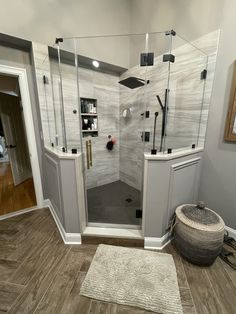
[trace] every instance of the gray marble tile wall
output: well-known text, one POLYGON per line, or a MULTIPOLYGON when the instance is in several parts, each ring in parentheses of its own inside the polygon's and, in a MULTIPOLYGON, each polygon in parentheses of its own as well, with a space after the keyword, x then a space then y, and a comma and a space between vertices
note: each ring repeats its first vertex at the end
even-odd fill
POLYGON ((159 150, 160 144, 162 113, 156 97, 158 94, 164 103, 164 99, 165 89, 169 88, 168 123, 166 131, 165 148, 179 149, 189 147, 193 144, 200 146, 204 146, 205 135, 212 87, 214 75, 219 35, 219 31, 215 31, 200 38, 190 44, 184 42, 179 46, 180 39, 174 46, 172 52, 176 56, 175 63, 171 64, 170 71, 170 80, 168 83, 168 63, 162 63, 162 56, 155 57, 155 62, 153 67, 147 67, 146 71, 138 66, 133 67, 121 77, 136 76, 150 80, 149 84, 136 90, 129 90, 125 87, 120 86, 120 179, 125 182, 139 189, 141 188, 142 172, 142 151, 151 152, 153 136, 154 113, 158 110, 159 114, 157 119, 156 140, 156 146, 159 150), (140 140, 140 134, 142 130, 150 131, 150 142, 143 144, 140 140), (125 122, 121 115, 124 108, 131 108, 133 114, 129 121, 125 122), (146 110, 150 110, 150 118, 144 120, 140 117, 140 113, 146 110), (200 79, 200 72, 207 67, 208 72, 206 81, 200 79), (201 53, 195 46, 203 50, 201 53))
POLYGON ((83 138, 83 149, 86 153, 85 142, 87 139, 91 139, 92 143, 93 161, 93 166, 88 170, 86 170, 86 187, 90 188, 113 182, 119 180, 119 156, 120 152, 119 135, 119 85, 118 83, 119 77, 90 70, 79 68, 79 89, 80 97, 97 99, 98 129, 98 137, 83 138), (107 151, 106 146, 109 134, 117 140, 112 151, 107 151))
MULTIPOLYGON (((119 96, 118 77, 116 76, 105 74, 82 68, 78 68, 79 80, 79 89, 80 97, 97 99, 98 127, 98 137, 93 137, 89 136, 83 139, 83 151, 85 154, 85 169, 86 167, 86 147, 85 143, 89 138, 92 142, 92 149, 93 165, 90 169, 86 169, 86 187, 91 188, 119 180, 119 96), (111 152, 106 149, 106 144, 108 140, 108 135, 112 136, 118 141, 111 152)), ((79 115, 73 113, 73 109, 80 110, 80 106, 78 106, 77 91, 76 68, 70 65, 61 64, 62 82, 63 97, 65 110, 65 116, 66 132, 68 149, 75 148, 80 149, 80 138, 79 115)), ((54 101, 58 115, 58 122, 60 127, 61 114, 60 109, 61 95, 59 89, 59 78, 58 65, 56 61, 51 61, 51 68, 53 81, 54 101)), ((60 139, 61 134, 58 135, 60 139)))
POLYGON ((55 137, 56 131, 55 133, 54 114, 52 92, 52 86, 50 78, 50 66, 48 52, 48 48, 46 45, 34 42, 32 42, 33 59, 36 77, 36 81, 39 100, 40 106, 40 110, 42 125, 44 141, 46 145, 50 145, 51 143, 55 141, 55 137), (44 74, 49 80, 48 84, 44 85, 43 78, 44 74))

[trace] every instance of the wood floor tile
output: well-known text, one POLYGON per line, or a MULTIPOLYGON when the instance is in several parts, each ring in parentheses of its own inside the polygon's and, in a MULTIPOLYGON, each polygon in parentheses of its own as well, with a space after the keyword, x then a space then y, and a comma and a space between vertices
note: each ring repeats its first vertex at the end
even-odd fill
MULTIPOLYGON (((104 241, 100 239, 89 239, 86 244, 78 245, 64 245, 58 230, 48 209, 42 209, 5 220, 0 221, 0 281, 0 314, 12 313, 27 314, 41 313, 70 314, 151 314, 151 312, 133 307, 114 304, 88 298, 79 295, 81 286, 91 263, 99 243, 104 241)), ((175 262, 176 267, 182 305, 184 314, 235 314, 236 286, 236 272, 222 261, 218 259, 215 264, 210 267, 199 267, 186 262, 170 244, 163 251, 172 255, 175 262)), ((109 239, 108 243, 112 245, 122 245, 122 241, 117 239, 109 239)), ((135 246, 135 242, 123 241, 124 246, 135 246)))
MULTIPOLYGON (((82 306, 84 307, 86 307, 87 312, 88 311, 90 307, 90 302, 84 300, 84 298, 79 298, 79 294, 81 286, 84 280, 86 274, 82 272, 79 272, 69 293, 64 299, 64 303, 61 311, 60 314, 68 313, 73 314, 82 313, 84 312, 79 312, 79 308, 80 310, 82 306), (81 304, 79 303, 82 303, 82 305, 81 304), (85 302, 85 305, 83 305, 84 304, 85 302)), ((86 311, 85 314, 87 313, 86 311)))
POLYGON ((22 291, 24 287, 22 286, 16 285, 6 282, 0 281, 0 313, 6 313, 10 308, 22 291))
POLYGON ((90 311, 89 313, 94 314, 116 314, 117 312, 117 305, 100 301, 93 300, 91 304, 90 311))
POLYGON ((223 312, 219 301, 217 297, 214 292, 212 285, 208 277, 205 269, 191 264, 183 260, 184 267, 188 280, 188 281, 195 306, 198 312, 204 314, 222 314, 223 312))
POLYGON ((213 265, 206 270, 208 276, 211 282, 212 286, 213 287, 218 300, 224 313, 233 314, 236 312, 236 303, 228 302, 228 300, 234 300, 236 296, 236 289, 234 285, 226 271, 222 266, 222 264, 218 258, 213 265))
POLYGON ((0 280, 3 281, 8 281, 11 275, 17 268, 19 264, 19 262, 14 260, 6 259, 0 259, 0 280))
POLYGON ((59 313, 64 303, 64 299, 70 292, 78 275, 81 265, 83 261, 83 256, 76 253, 69 251, 62 265, 60 270, 54 279, 51 285, 42 299, 39 304, 35 312, 33 313, 59 313), (64 298, 61 297, 63 294, 64 298))
POLYGON ((153 312, 147 311, 145 310, 132 307, 129 306, 117 305, 117 314, 153 314, 153 312))
MULTIPOLYGON (((77 296, 78 300, 78 304, 75 311, 71 312, 68 313, 73 313, 73 314, 77 313, 81 313, 88 314, 90 310, 91 302, 91 300, 90 299, 80 295, 77 296)), ((62 311, 61 313, 63 313, 62 311)))
POLYGON ((31 255, 24 260, 14 272, 12 272, 10 279, 11 282, 17 284, 26 285, 30 280, 37 272, 41 267, 43 263, 45 258, 49 253, 54 242, 59 240, 52 234, 51 237, 49 236, 48 240, 43 243, 40 242, 35 248, 31 255))
POLYGON ((59 269, 66 254, 70 247, 64 245, 61 241, 52 245, 50 252, 45 258, 44 262, 41 264, 40 268, 32 278, 27 285, 24 291, 16 301, 13 306, 9 311, 9 313, 33 313, 39 303, 45 292, 51 284, 55 276, 59 269))

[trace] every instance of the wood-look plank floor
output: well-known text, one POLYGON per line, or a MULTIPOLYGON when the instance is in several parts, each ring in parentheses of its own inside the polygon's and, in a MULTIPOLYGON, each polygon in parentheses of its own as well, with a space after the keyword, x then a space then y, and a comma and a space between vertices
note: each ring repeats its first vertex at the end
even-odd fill
POLYGON ((36 199, 33 180, 31 177, 22 183, 16 186, 14 186, 11 168, 9 162, 2 162, 0 165, 0 215, 2 215, 22 209, 28 208, 32 207, 36 205, 36 199))
MULTIPOLYGON (((114 245, 137 246, 143 245, 142 241, 115 240, 104 238, 84 238, 85 245, 64 245, 53 219, 48 209, 41 209, 36 211, 14 217, 0 222, 0 314, 5 313, 55 313, 68 314, 72 313, 85 314, 146 314, 151 312, 132 307, 113 304, 90 299, 79 295, 80 288, 88 270, 99 242, 103 242, 114 245)), ((175 262, 184 314, 200 313, 211 314, 221 313, 232 314, 236 313, 236 272, 218 258, 212 267, 199 267, 192 265, 181 258, 172 246, 168 244, 164 251, 173 255, 175 262)))

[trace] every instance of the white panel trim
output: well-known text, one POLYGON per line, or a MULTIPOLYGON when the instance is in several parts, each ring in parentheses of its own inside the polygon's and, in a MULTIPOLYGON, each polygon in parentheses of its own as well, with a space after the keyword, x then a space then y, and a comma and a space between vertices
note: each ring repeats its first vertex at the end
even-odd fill
POLYGON ((145 235, 145 223, 146 213, 147 195, 147 190, 148 174, 147 176, 148 170, 148 161, 146 160, 144 160, 143 178, 143 192, 142 209, 142 227, 141 225, 142 234, 145 235))
POLYGON ((60 181, 61 183, 60 175, 59 162, 54 160, 55 159, 51 158, 46 152, 45 157, 52 166, 56 169, 57 187, 59 198, 59 209, 58 207, 55 203, 55 201, 50 201, 53 206, 54 211, 56 207, 59 213, 63 220, 64 222, 64 217, 61 216, 63 216, 62 207, 62 197, 61 188, 60 181))
POLYGON ((145 237, 144 240, 144 249, 161 250, 167 245, 171 242, 171 235, 169 232, 160 238, 150 237, 145 237))
POLYGON ((66 233, 66 232, 59 219, 56 213, 50 200, 48 199, 44 201, 44 205, 48 207, 49 208, 52 215, 59 231, 63 240, 66 245, 71 244, 82 244, 81 234, 79 233, 66 233))
MULTIPOLYGON (((167 213, 167 217, 166 226, 167 228, 171 217, 170 216, 171 205, 172 201, 172 197, 174 186, 173 181, 174 183, 174 178, 175 172, 187 167, 189 167, 195 165, 199 166, 200 163, 202 158, 200 157, 196 157, 198 158, 195 158, 187 160, 171 165, 170 170, 170 177, 168 195, 167 213)), ((198 187, 199 189, 197 179, 199 175, 199 171, 198 170, 195 176, 195 181, 194 185, 195 185, 194 197, 196 200, 197 202, 198 187)))
POLYGON ((75 160, 76 181, 77 187, 77 199, 79 211, 80 229, 80 230, 82 234, 86 227, 86 213, 85 192, 86 194, 84 182, 83 167, 83 157, 81 153, 75 160))
POLYGON ((28 85, 27 74, 26 69, 7 66, 5 65, 0 65, 0 73, 7 75, 13 76, 18 78, 19 83, 22 102, 23 110, 23 114, 25 122, 26 134, 29 151, 31 165, 33 177, 35 191, 37 202, 37 207, 43 207, 43 195, 41 177, 39 163, 36 141, 35 131, 34 127, 32 111, 30 97, 28 85))
POLYGON ((225 226, 225 230, 228 231, 230 237, 234 238, 236 241, 236 230, 231 228, 227 226, 225 226))

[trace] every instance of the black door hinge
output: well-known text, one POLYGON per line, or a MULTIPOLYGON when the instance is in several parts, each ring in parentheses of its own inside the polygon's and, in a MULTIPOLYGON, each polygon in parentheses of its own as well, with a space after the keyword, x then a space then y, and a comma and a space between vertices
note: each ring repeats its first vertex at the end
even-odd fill
POLYGON ((137 209, 136 212, 136 218, 142 218, 142 210, 141 209, 137 209))

